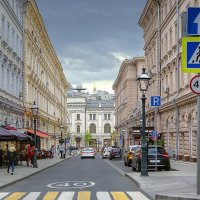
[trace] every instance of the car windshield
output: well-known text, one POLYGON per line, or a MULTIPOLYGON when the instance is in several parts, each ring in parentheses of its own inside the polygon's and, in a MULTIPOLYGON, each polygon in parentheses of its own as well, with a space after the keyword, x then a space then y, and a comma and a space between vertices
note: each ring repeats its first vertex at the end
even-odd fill
MULTIPOLYGON (((150 155, 152 155, 156 154, 156 148, 154 147, 148 149, 148 154, 150 155)), ((163 154, 165 151, 165 149, 161 147, 157 147, 157 155, 158 154, 163 154)))
POLYGON ((84 148, 83 151, 94 151, 94 149, 92 148, 84 148))
POLYGON ((138 147, 139 146, 133 146, 135 147, 131 147, 131 151, 136 151, 138 147))

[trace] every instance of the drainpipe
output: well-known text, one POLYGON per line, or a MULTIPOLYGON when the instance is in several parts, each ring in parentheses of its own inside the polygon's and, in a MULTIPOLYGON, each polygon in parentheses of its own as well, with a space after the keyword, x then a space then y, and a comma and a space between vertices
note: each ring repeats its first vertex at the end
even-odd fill
POLYGON ((176 98, 179 96, 180 92, 180 80, 179 59, 178 57, 179 53, 179 3, 178 5, 179 0, 176 0, 176 16, 177 14, 176 19, 177 23, 176 40, 177 47, 176 62, 177 71, 176 75, 177 79, 177 93, 174 97, 172 101, 173 104, 176 110, 176 153, 175 160, 178 160, 179 148, 179 109, 176 103, 176 98))
MULTIPOLYGON (((157 59, 157 95, 160 96, 161 96, 161 66, 160 62, 161 58, 161 41, 160 43, 161 39, 160 26, 160 5, 159 0, 156 0, 157 6, 157 56, 158 54, 157 59)), ((154 127, 154 129, 158 131, 157 124, 157 116, 161 117, 159 115, 159 109, 157 106, 155 109, 154 127)))

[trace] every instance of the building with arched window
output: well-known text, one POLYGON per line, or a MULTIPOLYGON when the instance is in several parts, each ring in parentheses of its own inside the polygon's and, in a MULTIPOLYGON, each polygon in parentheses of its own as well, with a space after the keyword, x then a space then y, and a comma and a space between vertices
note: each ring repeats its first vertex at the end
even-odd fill
POLYGON ((69 91, 67 98, 67 105, 68 115, 70 123, 69 127, 71 135, 72 141, 72 145, 77 146, 81 146, 81 147, 85 146, 85 142, 84 138, 86 132, 90 133, 92 137, 91 145, 95 147, 108 146, 113 144, 114 142, 111 141, 111 135, 114 130, 115 119, 114 114, 114 95, 109 94, 108 92, 102 91, 97 91, 93 94, 78 92, 69 91))

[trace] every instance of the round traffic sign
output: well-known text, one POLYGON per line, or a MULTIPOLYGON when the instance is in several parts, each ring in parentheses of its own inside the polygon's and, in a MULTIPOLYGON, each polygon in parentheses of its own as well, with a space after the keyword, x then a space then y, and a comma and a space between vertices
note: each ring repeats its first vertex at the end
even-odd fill
POLYGON ((200 94, 200 75, 196 75, 198 76, 195 76, 191 79, 190 84, 190 88, 192 91, 193 92, 197 94, 200 94))

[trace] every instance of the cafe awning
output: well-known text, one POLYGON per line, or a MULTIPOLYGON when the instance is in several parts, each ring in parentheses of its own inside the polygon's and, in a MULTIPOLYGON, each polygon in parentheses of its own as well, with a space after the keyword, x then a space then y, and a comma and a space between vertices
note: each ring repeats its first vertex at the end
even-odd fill
MULTIPOLYGON (((39 130, 36 130, 36 135, 43 138, 48 138, 49 137, 48 134, 39 130)), ((34 134, 34 130, 32 129, 22 129, 25 131, 29 133, 34 134)))
POLYGON ((6 139, 6 141, 11 140, 16 140, 16 136, 7 130, 0 127, 0 139, 1 141, 5 141, 6 139))
POLYGON ((15 134, 16 139, 22 141, 31 140, 33 139, 29 136, 23 133, 13 130, 9 130, 9 132, 13 134, 14 136, 15 134))

